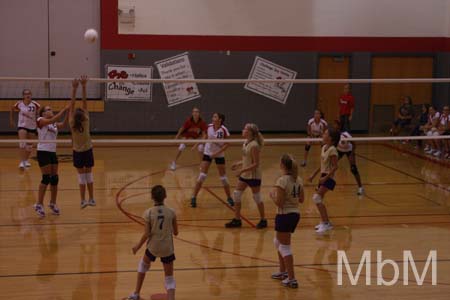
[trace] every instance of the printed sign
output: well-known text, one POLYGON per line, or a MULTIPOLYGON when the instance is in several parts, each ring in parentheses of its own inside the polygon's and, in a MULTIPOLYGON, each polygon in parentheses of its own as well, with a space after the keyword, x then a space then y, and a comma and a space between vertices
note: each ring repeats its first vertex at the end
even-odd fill
MULTIPOLYGON (((151 102, 152 98, 152 84, 150 83, 115 82, 108 82, 106 85, 106 100, 138 101, 144 101, 151 102)), ((151 79, 153 74, 153 67, 149 66, 134 66, 112 65, 106 65, 106 77, 109 79, 151 79)))
MULTIPOLYGON (((260 57, 256 57, 248 79, 295 79, 297 75, 297 72, 271 62, 260 57)), ((276 101, 285 104, 293 84, 284 82, 276 83, 265 83, 254 82, 245 84, 245 89, 249 90, 256 93, 276 101)))
MULTIPOLYGON (((182 54, 156 62, 155 63, 161 78, 162 79, 194 79, 194 76, 189 59, 188 53, 182 53, 182 54)), ((169 107, 195 99, 201 97, 196 83, 163 83, 163 84, 169 107)))

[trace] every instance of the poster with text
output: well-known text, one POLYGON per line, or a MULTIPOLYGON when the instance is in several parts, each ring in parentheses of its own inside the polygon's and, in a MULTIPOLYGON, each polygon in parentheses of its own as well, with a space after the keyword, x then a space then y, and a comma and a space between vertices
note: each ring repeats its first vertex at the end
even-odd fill
MULTIPOLYGON (((249 76, 249 79, 295 79, 298 73, 294 71, 279 65, 257 56, 255 59, 252 69, 249 76)), ((249 90, 256 93, 276 101, 285 104, 293 84, 284 82, 276 83, 268 83, 253 82, 245 84, 245 89, 249 90)))
MULTIPOLYGON (((194 79, 193 71, 189 59, 188 53, 182 53, 182 54, 169 58, 155 62, 156 67, 160 75, 161 79, 194 79)), ((165 83, 163 84, 169 107, 189 101, 201 97, 196 83, 165 83)))
MULTIPOLYGON (((133 101, 140 101, 151 102, 152 98, 152 84, 150 83, 117 82, 107 82, 105 89, 106 100, 133 101)), ((149 66, 136 66, 114 65, 106 65, 106 79, 151 79, 153 76, 153 67, 149 66)))

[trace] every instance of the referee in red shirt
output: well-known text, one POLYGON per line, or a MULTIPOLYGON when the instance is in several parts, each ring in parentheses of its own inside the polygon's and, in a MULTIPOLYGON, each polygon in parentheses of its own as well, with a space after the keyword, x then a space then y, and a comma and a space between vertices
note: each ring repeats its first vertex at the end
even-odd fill
POLYGON ((339 103, 339 117, 341 125, 341 131, 346 131, 350 132, 350 121, 352 120, 352 116, 354 109, 354 98, 350 91, 350 86, 351 85, 347 84, 344 87, 344 94, 340 96, 339 103))

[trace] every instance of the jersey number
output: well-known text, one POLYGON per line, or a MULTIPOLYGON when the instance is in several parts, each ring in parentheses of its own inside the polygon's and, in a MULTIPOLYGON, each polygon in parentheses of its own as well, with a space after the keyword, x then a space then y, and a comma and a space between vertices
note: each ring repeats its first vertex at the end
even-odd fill
POLYGON ((292 192, 291 191, 291 196, 294 198, 298 198, 300 193, 300 186, 296 187, 297 186, 294 186, 292 192))
POLYGON ((223 132, 217 132, 217 137, 218 139, 222 139, 224 136, 223 132))
POLYGON ((28 109, 29 112, 35 112, 35 107, 33 106, 29 106, 28 109))
POLYGON ((159 229, 162 230, 164 221, 164 216, 162 215, 158 216, 157 218, 159 222, 159 229))

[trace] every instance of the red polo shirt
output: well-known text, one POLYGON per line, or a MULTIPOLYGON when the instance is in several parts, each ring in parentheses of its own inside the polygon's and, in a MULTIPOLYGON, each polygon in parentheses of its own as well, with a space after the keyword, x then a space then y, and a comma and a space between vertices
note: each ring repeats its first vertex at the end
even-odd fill
POLYGON ((350 94, 344 94, 343 96, 342 94, 339 100, 340 115, 350 115, 351 113, 351 111, 354 107, 354 97, 350 94))
POLYGON ((182 135, 186 138, 191 138, 195 139, 199 138, 201 134, 207 130, 207 124, 201 119, 196 123, 191 119, 193 118, 188 118, 183 125, 183 131, 182 135))

